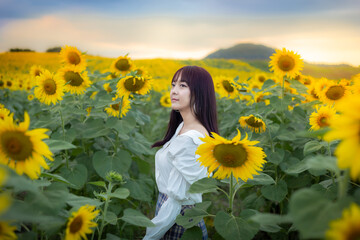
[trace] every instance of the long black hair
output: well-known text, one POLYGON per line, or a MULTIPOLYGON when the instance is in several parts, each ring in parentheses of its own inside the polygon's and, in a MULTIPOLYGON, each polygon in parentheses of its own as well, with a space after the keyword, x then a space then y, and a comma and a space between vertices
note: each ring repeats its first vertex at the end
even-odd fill
MULTIPOLYGON (((186 66, 179 69, 174 75, 172 79, 172 82, 176 81, 181 73, 181 80, 187 83, 190 89, 190 106, 195 106, 195 110, 194 113, 196 117, 209 133, 213 132, 218 133, 216 102, 214 86, 212 78, 210 74, 203 68, 196 66, 186 66)), ((170 118, 167 131, 163 140, 155 142, 152 146, 153 147, 163 146, 166 142, 170 140, 175 133, 178 126, 183 120, 179 111, 171 110, 170 118)))

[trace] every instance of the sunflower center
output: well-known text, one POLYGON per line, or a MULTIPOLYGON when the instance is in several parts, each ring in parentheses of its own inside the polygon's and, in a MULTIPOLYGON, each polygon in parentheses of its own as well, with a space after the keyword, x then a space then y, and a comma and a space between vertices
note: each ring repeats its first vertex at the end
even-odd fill
POLYGON ((280 57, 278 63, 278 67, 283 71, 288 72, 286 71, 291 71, 295 66, 295 62, 293 58, 287 55, 285 55, 280 57))
POLYGON ((0 80, 0 88, 4 86, 4 82, 0 80))
POLYGON ((136 69, 136 74, 139 75, 143 75, 143 71, 140 69, 136 69))
POLYGON ((318 124, 320 127, 324 127, 329 126, 327 119, 327 117, 323 116, 318 119, 318 124))
POLYGON ((126 78, 124 85, 125 87, 128 91, 135 92, 141 89, 145 85, 145 81, 142 80, 138 78, 134 77, 131 78, 127 79, 126 78))
POLYGON ((352 228, 354 229, 350 229, 352 230, 350 231, 345 239, 348 240, 360 240, 360 229, 352 228))
POLYGON ((83 224, 83 221, 81 216, 77 216, 72 222, 70 225, 70 232, 73 233, 73 234, 78 232, 81 228, 83 224))
POLYGON ((81 85, 84 81, 82 77, 81 77, 79 73, 71 71, 67 71, 64 75, 64 77, 67 83, 68 83, 72 86, 76 86, 76 87, 81 85))
POLYGON ((247 153, 244 147, 240 144, 236 145, 232 144, 218 144, 220 145, 216 145, 213 151, 213 154, 217 161, 226 167, 237 167, 242 165, 246 162, 247 158, 247 153))
POLYGON ((311 95, 316 99, 318 99, 318 97, 316 93, 315 94, 315 89, 312 89, 311 91, 311 95))
POLYGON ((80 63, 81 60, 79 55, 77 53, 73 52, 69 52, 68 55, 68 59, 69 63, 76 65, 80 63))
POLYGON ((56 84, 54 80, 50 78, 51 79, 46 79, 44 82, 43 87, 47 95, 52 95, 56 93, 56 84))
POLYGON ((116 103, 118 104, 111 104, 111 106, 114 110, 119 111, 120 107, 120 103, 116 103))
POLYGON ((34 74, 36 75, 34 76, 40 76, 41 72, 41 70, 36 70, 34 74))
POLYGON ((12 86, 12 82, 11 81, 7 81, 6 84, 9 88, 10 87, 12 86))
POLYGON ((252 116, 245 120, 245 121, 248 125, 255 128, 259 128, 263 126, 263 123, 260 121, 256 120, 254 116, 252 116))
POLYGON ((326 93, 327 98, 331 100, 337 100, 343 97, 345 93, 345 90, 343 86, 331 86, 326 93))
POLYGON ((222 84, 224 88, 227 92, 232 93, 234 91, 234 87, 232 86, 228 80, 224 80, 223 79, 222 84))
POLYGON ((263 76, 259 76, 258 79, 259 82, 263 83, 265 81, 265 77, 263 76))
POLYGON ((126 59, 121 59, 117 61, 115 65, 116 68, 121 71, 126 71, 130 69, 130 64, 128 60, 126 59))
POLYGON ((14 160, 23 161, 32 155, 33 147, 33 145, 28 135, 27 137, 23 132, 11 131, 9 131, 2 134, 1 139, 1 143, 2 147, 5 151, 8 157, 14 160))

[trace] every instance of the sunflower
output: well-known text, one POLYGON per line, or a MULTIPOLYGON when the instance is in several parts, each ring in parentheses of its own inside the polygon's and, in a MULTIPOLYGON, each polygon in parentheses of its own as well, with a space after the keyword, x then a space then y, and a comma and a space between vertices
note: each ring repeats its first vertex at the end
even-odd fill
POLYGON ((214 132, 211 133, 214 138, 207 136, 204 138, 200 138, 204 143, 197 148, 196 153, 200 156, 198 159, 202 166, 208 167, 208 174, 210 175, 213 171, 217 169, 214 175, 215 178, 222 179, 231 176, 231 172, 236 179, 240 178, 246 182, 248 178, 253 179, 253 175, 258 175, 258 171, 262 171, 262 165, 266 162, 265 158, 266 156, 262 148, 253 146, 259 142, 257 141, 251 141, 247 140, 247 136, 242 140, 240 140, 241 136, 239 129, 238 131, 238 135, 234 137, 231 141, 223 138, 214 132))
POLYGON ((133 71, 136 75, 141 76, 147 76, 148 74, 148 73, 145 69, 144 67, 134 67, 134 70, 133 71))
POLYGON ((13 240, 18 238, 14 232, 16 229, 16 227, 10 225, 6 222, 0 221, 0 239, 5 240, 13 240))
POLYGON ((79 67, 73 66, 68 66, 59 70, 58 73, 59 77, 62 79, 65 84, 64 88, 66 92, 70 92, 71 94, 75 94, 79 95, 84 93, 89 86, 90 86, 92 82, 89 79, 86 71, 82 72, 79 67))
POLYGON ((52 155, 48 147, 42 140, 49 137, 45 133, 49 129, 40 129, 28 130, 30 122, 29 114, 25 111, 24 118, 24 122, 22 122, 18 125, 14 124, 12 116, 3 120, 0 120, 2 126, 0 130, 0 163, 7 165, 15 170, 19 175, 26 174, 32 179, 37 179, 41 171, 40 166, 44 167, 45 169, 49 169, 49 167, 45 161, 43 156, 52 161, 53 160, 52 155))
POLYGON ((79 68, 80 70, 84 70, 86 67, 86 61, 84 57, 81 53, 76 47, 66 46, 61 49, 60 54, 61 57, 63 62, 65 62, 66 65, 75 66, 79 68))
POLYGON ((6 194, 0 194, 0 215, 8 209, 11 204, 11 199, 10 194, 4 193, 6 194))
POLYGON ((47 70, 45 70, 40 76, 36 78, 37 84, 34 90, 35 97, 39 99, 39 101, 48 105, 52 103, 55 105, 58 101, 62 100, 62 96, 64 95, 64 84, 62 80, 56 75, 54 75, 47 70))
POLYGON ((307 92, 306 94, 302 94, 302 97, 303 95, 306 99, 305 102, 310 102, 314 101, 319 100, 318 93, 318 84, 316 82, 312 82, 311 84, 306 86, 307 88, 307 92))
POLYGON ((99 210, 95 210, 95 206, 92 206, 87 205, 80 207, 80 208, 77 212, 73 212, 71 217, 69 219, 67 224, 65 240, 74 240, 87 239, 86 234, 88 234, 92 233, 92 227, 96 227, 98 223, 91 221, 99 214, 99 210))
POLYGON ((330 228, 325 232, 326 239, 331 240, 353 240, 360 239, 360 208, 357 204, 353 203, 352 203, 349 208, 348 208, 342 211, 342 218, 331 221, 329 225, 330 228))
POLYGON ((238 91, 236 87, 236 84, 233 79, 227 77, 219 76, 221 77, 216 77, 214 80, 214 84, 216 92, 220 95, 220 98, 226 97, 227 98, 233 99, 237 97, 238 95, 238 91))
POLYGON ((260 83, 264 83, 267 79, 269 79, 267 75, 264 73, 256 73, 253 79, 258 82, 260 83))
POLYGON ((104 85, 103 83, 103 88, 109 93, 111 93, 113 91, 111 87, 110 88, 110 83, 105 83, 104 85))
POLYGON ((330 131, 325 134, 324 139, 328 141, 339 139, 341 140, 335 151, 335 154, 338 160, 337 163, 340 169, 345 169, 350 168, 350 174, 353 180, 360 179, 360 111, 360 95, 350 95, 338 104, 337 108, 341 113, 340 117, 333 118, 330 122, 330 131))
POLYGON ((37 65, 33 65, 30 70, 30 75, 34 78, 38 77, 39 76, 44 72, 44 68, 41 68, 43 67, 37 65))
POLYGON ((168 92, 167 94, 165 94, 161 97, 160 102, 160 104, 164 107, 171 107, 171 100, 168 92))
POLYGON ((34 95, 30 94, 29 94, 27 98, 30 102, 31 101, 34 99, 34 95))
POLYGON ((119 97, 124 96, 128 96, 133 93, 143 95, 147 94, 150 90, 151 89, 152 81, 150 78, 139 77, 135 76, 128 76, 119 80, 117 84, 117 94, 119 97))
POLYGON ((347 95, 351 94, 350 89, 347 85, 346 87, 346 83, 342 82, 337 83, 333 81, 331 82, 330 82, 324 87, 322 91, 318 92, 320 100, 324 103, 331 104, 336 104, 347 96, 347 95))
POLYGON ((309 123, 310 121, 311 128, 309 129, 313 130, 317 130, 324 127, 328 127, 331 120, 336 114, 336 110, 333 107, 329 106, 323 106, 319 108, 320 107, 316 106, 316 112, 313 112, 310 116, 309 123))
POLYGON ((129 72, 131 69, 133 64, 129 57, 125 56, 120 56, 112 62, 111 67, 115 72, 124 73, 129 72))
POLYGON ((0 108, 0 120, 5 120, 5 118, 8 118, 10 114, 10 111, 8 109, 4 108, 0 108))
MULTIPOLYGON (((126 116, 127 113, 131 107, 129 98, 125 96, 123 96, 121 101, 115 103, 110 105, 110 107, 105 108, 105 110, 109 116, 120 117, 126 116)), ((120 98, 113 98, 112 101, 115 101, 120 98)))
POLYGON ((5 85, 5 83, 1 78, 0 80, 0 89, 4 89, 5 85))
POLYGON ((283 50, 276 50, 276 54, 275 52, 272 56, 270 56, 271 61, 269 63, 270 70, 274 72, 276 74, 280 76, 284 76, 286 75, 290 78, 295 78, 297 74, 298 76, 303 67, 303 62, 299 55, 298 54, 283 48, 283 50))
POLYGON ((96 94, 97 96, 98 91, 94 91, 90 96, 90 99, 95 99, 96 94))
POLYGON ((353 79, 353 86, 352 84, 351 89, 353 93, 353 94, 357 94, 360 95, 360 74, 357 74, 353 79))
POLYGON ((92 108, 93 107, 88 107, 86 108, 87 114, 87 116, 89 116, 91 112, 92 108))
POLYGON ((252 115, 248 116, 246 116, 240 117, 239 121, 240 125, 244 128, 246 127, 250 129, 253 132, 260 133, 265 132, 266 128, 266 126, 262 119, 256 117, 252 115))

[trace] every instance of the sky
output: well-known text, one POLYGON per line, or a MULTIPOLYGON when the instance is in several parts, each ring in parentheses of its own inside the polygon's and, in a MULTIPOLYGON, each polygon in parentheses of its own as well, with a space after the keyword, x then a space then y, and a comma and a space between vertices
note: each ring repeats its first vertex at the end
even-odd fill
POLYGON ((231 0, 106 0, 101 1, 93 0, 84 1, 80 0, 0 0, 0 52, 5 52, 12 48, 29 48, 42 53, 52 47, 69 45, 89 54, 107 57, 116 57, 128 54, 133 59, 158 58, 189 59, 201 59, 221 48, 228 48, 240 43, 253 43, 279 49, 285 48, 300 54, 305 61, 315 63, 360 65, 360 1, 356 0, 231 0))

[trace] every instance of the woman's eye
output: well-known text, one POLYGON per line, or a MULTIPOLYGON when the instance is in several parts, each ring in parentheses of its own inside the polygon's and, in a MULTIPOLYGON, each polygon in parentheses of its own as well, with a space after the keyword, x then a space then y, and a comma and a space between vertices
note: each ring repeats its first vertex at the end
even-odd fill
POLYGON ((182 87, 187 87, 187 85, 183 84, 179 85, 182 87))

